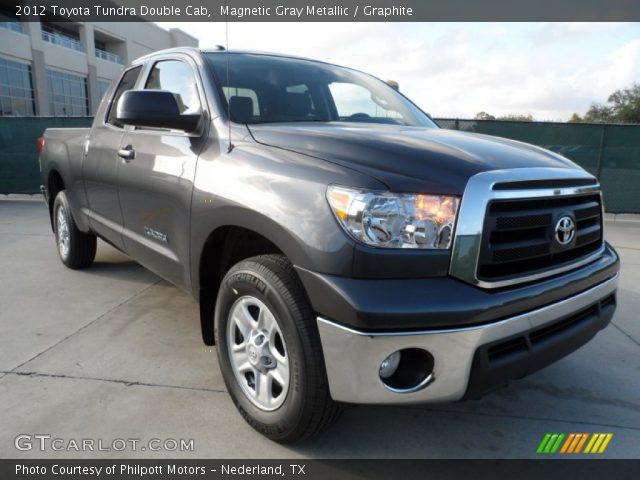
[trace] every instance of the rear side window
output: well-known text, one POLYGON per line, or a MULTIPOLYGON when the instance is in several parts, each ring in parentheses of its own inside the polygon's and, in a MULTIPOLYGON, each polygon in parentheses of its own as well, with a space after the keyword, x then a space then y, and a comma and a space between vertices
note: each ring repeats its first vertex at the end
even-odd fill
POLYGON ((169 91, 175 95, 181 114, 196 114, 201 112, 201 106, 197 90, 197 83, 193 72, 187 64, 181 61, 175 60, 167 60, 156 63, 148 78, 145 89, 155 89, 169 91))
POLYGON ((116 90, 108 112, 107 123, 121 128, 124 126, 116 120, 117 103, 123 92, 130 90, 134 87, 142 68, 143 67, 139 66, 128 70, 124 73, 116 90))

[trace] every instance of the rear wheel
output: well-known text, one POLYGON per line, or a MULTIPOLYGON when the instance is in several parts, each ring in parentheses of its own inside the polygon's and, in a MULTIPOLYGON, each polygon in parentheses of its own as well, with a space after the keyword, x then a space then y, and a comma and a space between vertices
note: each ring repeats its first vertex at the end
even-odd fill
POLYGON ((263 255, 245 260, 234 266, 224 277, 216 302, 215 331, 219 362, 227 388, 238 410, 252 427, 270 439, 282 442, 300 441, 320 432, 330 424, 338 412, 338 406, 330 397, 320 342, 314 316, 301 284, 291 264, 282 255, 263 255))
POLYGON ((96 235, 81 232, 77 227, 73 219, 66 195, 64 191, 60 191, 55 198, 53 208, 53 218, 54 230, 58 252, 61 260, 68 267, 72 269, 80 269, 88 267, 92 264, 95 258, 97 243, 96 235))

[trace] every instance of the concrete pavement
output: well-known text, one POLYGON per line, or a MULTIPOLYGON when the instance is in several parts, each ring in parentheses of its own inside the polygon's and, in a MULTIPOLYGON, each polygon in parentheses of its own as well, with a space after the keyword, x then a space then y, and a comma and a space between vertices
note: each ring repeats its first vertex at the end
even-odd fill
POLYGON ((613 218, 607 222, 607 238, 618 248, 623 262, 619 306, 613 324, 582 349, 548 368, 478 401, 407 408, 349 407, 335 426, 318 438, 297 446, 282 446, 261 437, 245 424, 229 399, 217 365, 215 350, 202 345, 197 307, 192 297, 165 282, 102 242, 93 268, 71 272, 59 262, 43 203, 17 200, 0 200, 0 442, 0 458, 110 458, 135 457, 232 458, 355 457, 378 458, 512 458, 535 457, 535 449, 546 432, 612 432, 614 436, 604 457, 640 459, 640 221, 613 218), (95 452, 16 450, 13 440, 20 434, 47 434, 60 439, 101 439, 109 446, 113 439, 140 439, 143 445, 150 439, 193 439, 193 451, 126 451, 95 452))

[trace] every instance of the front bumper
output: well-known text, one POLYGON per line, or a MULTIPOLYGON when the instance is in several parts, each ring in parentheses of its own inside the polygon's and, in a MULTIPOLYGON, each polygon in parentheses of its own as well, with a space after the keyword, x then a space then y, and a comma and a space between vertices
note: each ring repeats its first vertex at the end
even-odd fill
POLYGON ((503 289, 482 289, 451 277, 373 279, 345 277, 323 274, 295 267, 317 315, 352 329, 365 332, 412 331, 462 328, 492 323, 549 305, 574 296, 614 276, 619 270, 619 258, 613 249, 606 243, 604 252, 598 259, 587 265, 541 281, 503 289))
POLYGON ((422 330, 415 332, 364 332, 340 325, 321 317, 317 319, 331 394, 334 400, 353 403, 372 404, 399 404, 456 401, 466 397, 475 397, 512 379, 519 378, 549 364, 570 353, 591 339, 597 332, 608 324, 615 310, 615 293, 620 275, 616 273, 599 284, 563 300, 492 323, 460 328, 422 330), (415 347, 430 352, 434 359, 432 379, 414 390, 399 393, 385 386, 379 376, 379 367, 382 361, 394 351, 415 347))

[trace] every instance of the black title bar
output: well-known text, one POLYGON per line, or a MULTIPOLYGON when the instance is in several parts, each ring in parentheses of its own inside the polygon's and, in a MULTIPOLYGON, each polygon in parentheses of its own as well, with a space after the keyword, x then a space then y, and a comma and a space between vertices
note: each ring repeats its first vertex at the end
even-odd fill
POLYGON ((99 479, 122 480, 143 479, 147 480, 192 479, 212 480, 237 478, 295 480, 343 480, 368 479, 439 480, 472 479, 565 480, 575 478, 586 480, 607 478, 618 480, 635 479, 640 466, 640 460, 586 460, 582 461, 562 460, 551 461, 547 460, 312 460, 298 459, 264 460, 67 460, 0 460, 0 476, 3 480, 24 479, 99 479))
POLYGON ((321 22, 325 21, 364 22, 380 21, 399 22, 470 21, 640 21, 640 1, 636 0, 145 0, 97 0, 89 2, 82 0, 11 1, 1 0, 4 13, 25 21, 36 21, 52 15, 72 21, 110 22, 135 21, 207 22, 236 21, 265 22, 283 21, 300 22, 321 22))

